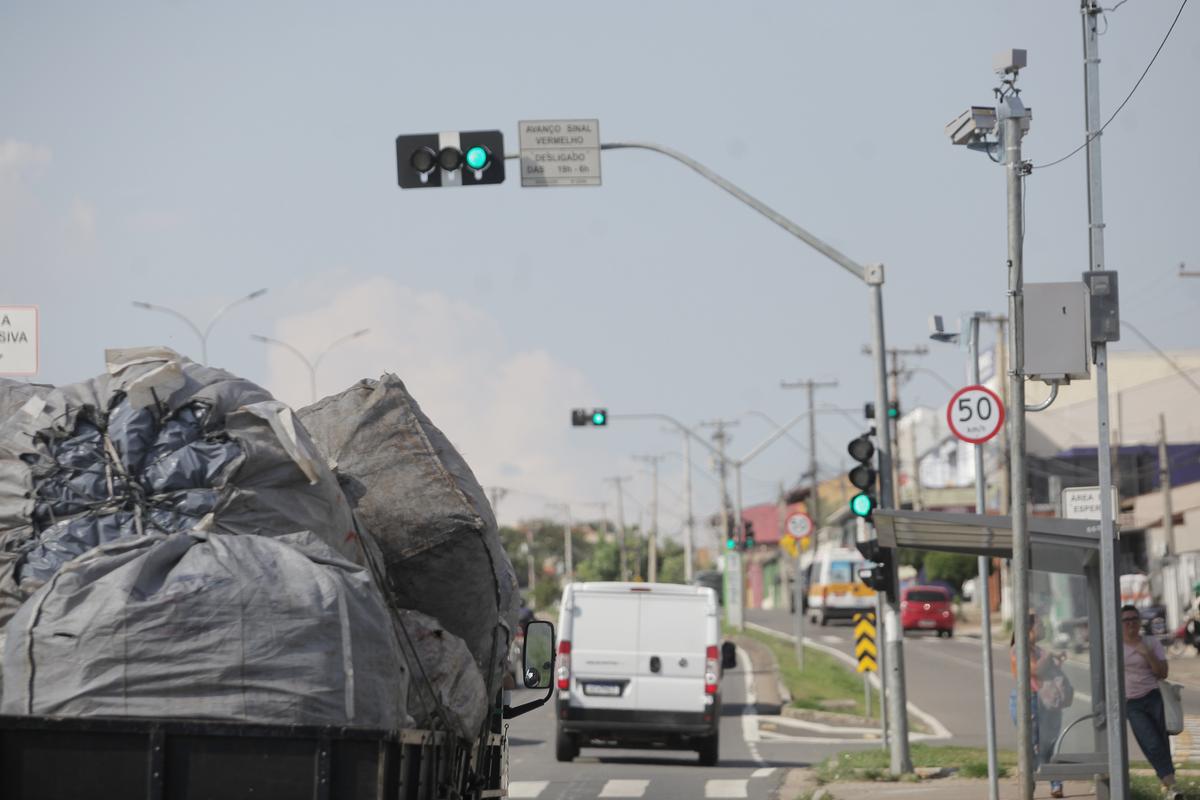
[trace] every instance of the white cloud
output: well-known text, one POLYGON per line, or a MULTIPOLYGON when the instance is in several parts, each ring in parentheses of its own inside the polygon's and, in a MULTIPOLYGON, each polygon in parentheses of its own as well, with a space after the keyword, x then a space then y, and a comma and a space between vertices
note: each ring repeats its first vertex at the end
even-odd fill
POLYGON ((0 177, 6 173, 14 173, 26 167, 45 164, 51 162, 51 152, 48 147, 12 139, 0 140, 0 177))
MULTIPOLYGON (((567 413, 575 400, 595 395, 582 373, 540 350, 513 353, 506 345, 500 322, 480 309, 437 292, 416 290, 382 276, 339 287, 319 309, 281 319, 272 335, 314 359, 339 338, 361 328, 370 328, 370 334, 339 345, 320 360, 318 396, 337 392, 364 377, 374 378, 389 370, 400 377, 428 415, 462 453, 483 485, 517 489, 502 502, 499 514, 504 521, 546 513, 546 498, 572 500, 594 495, 603 459, 581 452, 579 437, 571 438, 567 413)), ((272 347, 268 356, 268 387, 281 399, 296 406, 308 404, 308 371, 297 356, 282 347, 272 347)))

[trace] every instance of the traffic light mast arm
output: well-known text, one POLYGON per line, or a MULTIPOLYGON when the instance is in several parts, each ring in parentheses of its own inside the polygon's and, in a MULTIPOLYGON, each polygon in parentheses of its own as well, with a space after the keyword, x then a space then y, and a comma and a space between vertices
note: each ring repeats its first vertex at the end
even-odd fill
POLYGON ((698 162, 679 152, 657 144, 641 142, 601 143, 601 149, 644 149, 660 153, 676 160, 685 165, 751 207, 837 264, 865 283, 868 282, 868 270, 743 190, 698 162))

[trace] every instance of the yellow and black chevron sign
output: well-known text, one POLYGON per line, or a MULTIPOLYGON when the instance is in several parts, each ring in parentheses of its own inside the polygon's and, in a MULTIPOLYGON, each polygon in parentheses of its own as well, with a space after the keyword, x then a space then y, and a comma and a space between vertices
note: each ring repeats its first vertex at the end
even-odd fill
POLYGON ((877 672, 877 657, 875 616, 873 612, 855 613, 853 619, 855 626, 855 654, 858 660, 857 672, 877 672))

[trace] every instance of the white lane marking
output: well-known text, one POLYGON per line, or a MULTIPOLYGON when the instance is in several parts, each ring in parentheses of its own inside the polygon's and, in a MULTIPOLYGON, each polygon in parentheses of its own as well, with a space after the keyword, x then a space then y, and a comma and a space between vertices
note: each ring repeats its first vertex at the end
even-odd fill
POLYGON ((748 798, 747 786, 748 781, 744 779, 730 780, 713 780, 705 781, 705 798, 748 798))
POLYGON ((649 780, 622 780, 615 779, 607 781, 598 797, 603 798, 609 797, 616 798, 639 798, 644 796, 649 780))
MULTIPOLYGON (((952 734, 939 720, 909 702, 907 706, 907 712, 921 718, 933 731, 931 738, 936 739, 951 738, 952 734)), ((832 656, 852 667, 857 667, 857 661, 851 656, 832 647, 809 641, 805 644, 832 656)), ((752 622, 745 622, 745 627, 767 634, 785 641, 794 641, 795 637, 752 622)), ((870 673, 869 681, 878 690, 880 686, 880 680, 877 673, 870 673)), ((911 733, 909 739, 916 738, 911 733)))
POLYGON ((752 774, 750 778, 759 778, 768 777, 777 769, 773 767, 766 767, 755 770, 752 774))
POLYGON ((511 798, 523 798, 528 800, 532 800, 538 797, 545 789, 549 783, 548 781, 515 781, 508 784, 508 796, 511 798))
POLYGON ((745 702, 742 718, 742 725, 743 739, 752 758, 756 763, 764 764, 765 760, 758 751, 756 744, 760 739, 756 710, 757 695, 754 688, 753 679, 752 663, 747 652, 738 646, 737 655, 740 664, 744 665, 743 671, 745 702))

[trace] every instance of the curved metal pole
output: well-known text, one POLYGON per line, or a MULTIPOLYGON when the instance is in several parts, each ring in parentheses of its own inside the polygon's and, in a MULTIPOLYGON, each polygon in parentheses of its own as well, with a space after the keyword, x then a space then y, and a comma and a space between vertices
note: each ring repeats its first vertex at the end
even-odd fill
POLYGON ((202 351, 202 362, 207 366, 207 361, 205 345, 205 334, 188 318, 181 313, 167 307, 140 301, 132 301, 132 305, 143 310, 157 311, 171 315, 184 322, 197 336, 201 343, 202 351))
POLYGON ((309 369, 311 401, 315 403, 316 397, 315 367, 301 351, 286 342, 259 334, 250 334, 252 339, 260 342, 277 345, 285 348, 298 357, 305 365, 309 369))
POLYGON ((640 142, 601 143, 601 149, 644 149, 660 153, 680 162, 743 202, 779 226, 815 249, 864 282, 867 278, 865 269, 848 257, 722 177, 698 162, 679 152, 657 144, 640 142))
POLYGON ((1059 382, 1051 382, 1051 394, 1043 401, 1035 405, 1025 405, 1025 412, 1037 412, 1045 410, 1049 408, 1057 398, 1059 391, 1059 382))
POLYGON ((261 296, 268 291, 264 288, 255 291, 243 297, 237 299, 220 308, 210 319, 201 337, 202 343, 202 351, 204 363, 207 365, 207 339, 213 327, 217 321, 229 311, 236 306, 254 299, 261 296))
POLYGON ((366 335, 371 330, 368 328, 364 328, 342 337, 336 340, 332 343, 313 360, 313 368, 314 372, 318 369, 322 360, 331 350, 348 341, 366 335))

